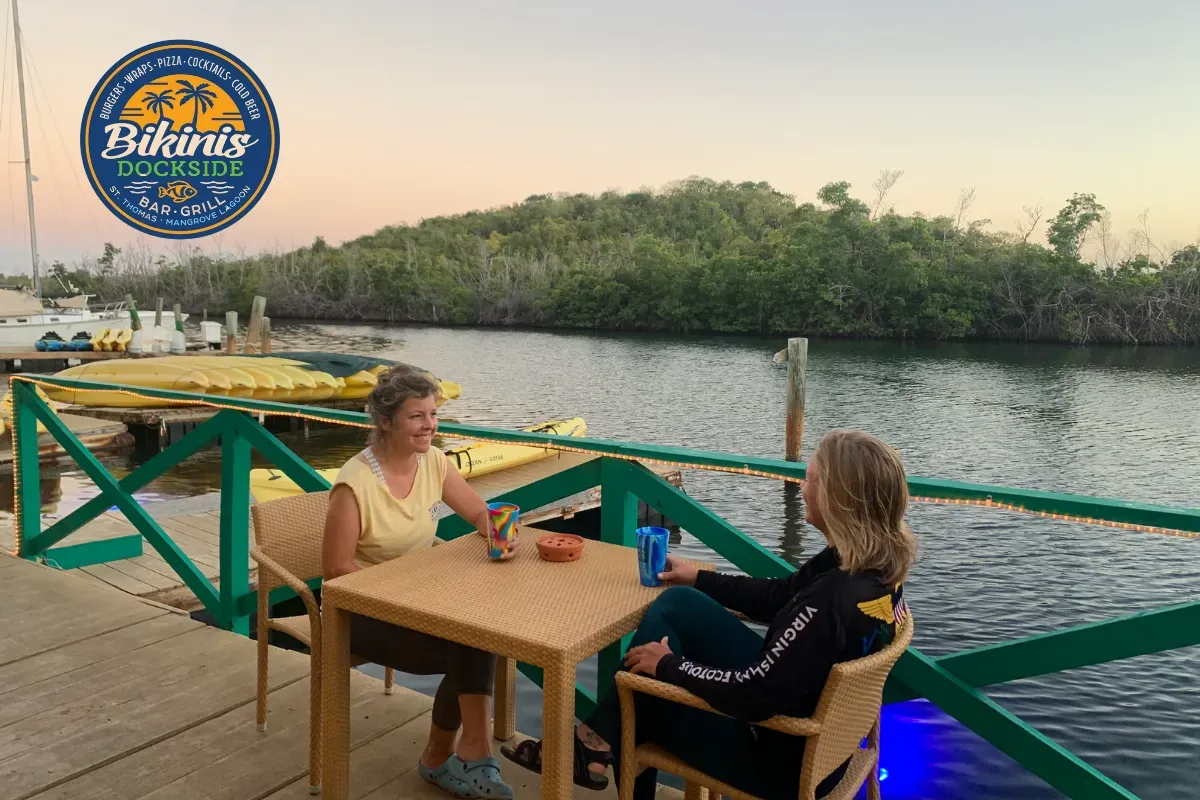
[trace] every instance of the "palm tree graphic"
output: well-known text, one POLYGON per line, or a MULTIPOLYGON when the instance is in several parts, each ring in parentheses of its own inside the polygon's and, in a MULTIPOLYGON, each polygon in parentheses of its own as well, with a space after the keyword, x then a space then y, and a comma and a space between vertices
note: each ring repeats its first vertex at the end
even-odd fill
POLYGON ((160 123, 164 120, 165 108, 174 108, 173 97, 173 90, 168 89, 158 93, 149 91, 143 96, 143 100, 146 104, 146 108, 152 113, 158 113, 160 123))
POLYGON ((194 128, 197 127, 199 114, 212 108, 217 95, 208 88, 209 83, 202 83, 194 86, 190 81, 178 78, 177 83, 184 88, 180 90, 180 106, 192 101, 194 108, 192 124, 194 128))

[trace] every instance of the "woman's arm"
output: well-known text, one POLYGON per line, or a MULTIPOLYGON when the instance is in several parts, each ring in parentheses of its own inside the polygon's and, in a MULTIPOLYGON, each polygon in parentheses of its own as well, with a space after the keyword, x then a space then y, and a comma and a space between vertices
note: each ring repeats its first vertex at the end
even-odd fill
POLYGON ((456 513, 465 520, 475 525, 477 533, 486 537, 490 520, 486 502, 482 498, 456 469, 447 469, 443 484, 443 501, 456 513))
POLYGON ((332 489, 329 500, 322 545, 322 570, 324 579, 329 580, 361 569, 354 561, 354 557, 361 532, 361 522, 356 498, 352 489, 342 483, 332 489))
POLYGON ((699 571, 694 582, 695 587, 727 608, 741 613, 754 621, 764 623, 770 622, 796 594, 808 587, 824 572, 838 566, 836 555, 832 549, 827 548, 809 560, 798 570, 785 578, 761 578, 724 574, 712 571, 699 571))

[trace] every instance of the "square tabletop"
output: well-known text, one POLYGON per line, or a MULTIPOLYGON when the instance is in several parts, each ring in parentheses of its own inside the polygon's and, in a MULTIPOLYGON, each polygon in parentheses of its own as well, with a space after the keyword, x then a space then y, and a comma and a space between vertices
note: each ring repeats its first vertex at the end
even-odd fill
POLYGON ((505 561, 490 560, 484 538, 475 533, 323 583, 323 603, 427 633, 538 666, 554 663, 579 663, 635 628, 645 610, 663 589, 642 586, 639 581, 636 549, 588 539, 577 561, 555 563, 540 559, 534 539, 549 532, 521 526, 515 556, 505 561))

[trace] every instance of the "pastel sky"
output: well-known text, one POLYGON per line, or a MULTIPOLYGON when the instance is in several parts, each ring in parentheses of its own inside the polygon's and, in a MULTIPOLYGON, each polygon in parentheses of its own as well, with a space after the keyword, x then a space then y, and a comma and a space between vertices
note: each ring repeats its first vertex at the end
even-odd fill
MULTIPOLYGON (((142 45, 168 38, 202 39, 234 52, 255 70, 273 97, 281 123, 282 154, 274 180, 256 209, 225 232, 193 242, 207 249, 259 251, 292 248, 321 235, 332 244, 396 223, 514 202, 534 193, 630 190, 695 175, 732 180, 764 180, 804 202, 828 181, 847 180, 864 200, 881 169, 905 169, 890 198, 899 212, 950 213, 964 187, 977 191, 969 216, 1011 231, 1024 205, 1042 204, 1051 216, 1073 192, 1093 192, 1113 213, 1113 231, 1124 240, 1147 208, 1151 236, 1163 246, 1200 239, 1200 105, 1196 101, 1200 56, 1195 44, 1200 8, 1196 0, 1010 0, 1001 4, 952 0, 731 0, 567 2, 560 0, 377 0, 207 0, 203 3, 158 3, 145 15, 93 0, 21 0, 21 22, 33 71, 27 74, 39 243, 43 263, 98 255, 104 241, 169 253, 179 245, 139 234, 110 216, 83 180, 77 138, 84 102, 97 80, 116 59, 142 45)), ((10 30, 0 109, 0 272, 28 271, 23 172, 21 157, 10 30)))

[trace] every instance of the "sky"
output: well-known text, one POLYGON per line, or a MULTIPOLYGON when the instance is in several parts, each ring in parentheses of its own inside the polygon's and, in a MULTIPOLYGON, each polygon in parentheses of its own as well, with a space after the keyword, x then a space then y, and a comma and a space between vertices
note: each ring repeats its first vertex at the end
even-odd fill
MULTIPOLYGON (((829 181, 846 180, 864 201, 881 170, 905 170, 888 199, 900 213, 952 214, 961 190, 976 190, 968 219, 991 219, 990 230, 1014 230, 1025 206, 1042 205, 1048 218, 1075 192, 1092 192, 1112 213, 1112 232, 1125 241, 1145 210, 1151 238, 1162 247, 1200 240, 1200 105, 1196 101, 1200 54, 1194 43, 1200 8, 1196 0, 1013 0, 1003 3, 922 0, 633 2, 340 0, 208 0, 204 3, 162 3, 140 16, 94 0, 20 0, 40 257, 72 264, 99 254, 105 241, 170 255, 181 244, 146 236, 112 217, 84 180, 78 142, 83 106, 98 79, 119 57, 143 45, 169 38, 199 39, 222 47, 244 60, 267 86, 281 121, 281 155, 273 181, 256 207, 226 231, 184 245, 222 253, 288 250, 323 236, 331 245, 389 225, 511 203, 535 193, 629 191, 698 175, 719 180, 765 181, 805 202, 829 181)), ((0 273, 29 272, 23 171, 22 159, 8 0, 0 15, 7 23, 0 87, 0 273)))

